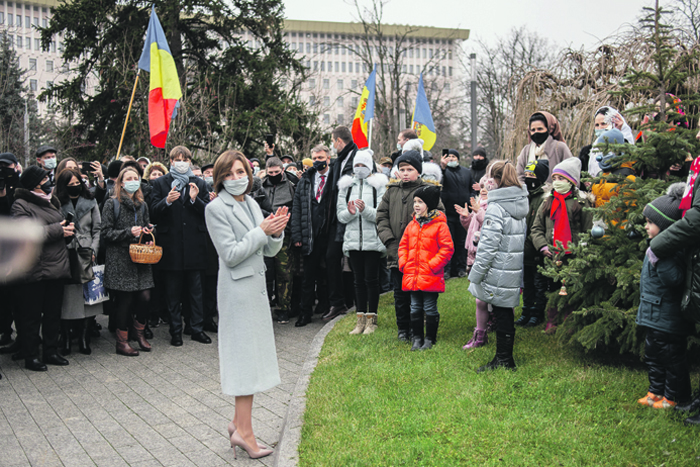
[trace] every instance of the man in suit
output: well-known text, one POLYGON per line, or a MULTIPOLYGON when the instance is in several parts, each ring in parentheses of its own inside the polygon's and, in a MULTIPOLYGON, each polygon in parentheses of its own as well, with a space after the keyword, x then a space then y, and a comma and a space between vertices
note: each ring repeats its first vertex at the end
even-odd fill
POLYGON ((191 171, 191 152, 183 146, 176 146, 170 153, 170 173, 157 179, 153 184, 151 207, 151 219, 157 226, 158 244, 163 247, 163 257, 156 267, 163 271, 166 290, 166 301, 170 317, 171 345, 176 346, 183 345, 182 336, 183 326, 180 305, 187 296, 191 310, 190 324, 192 329, 191 339, 206 344, 211 343, 211 339, 203 332, 203 302, 201 278, 206 268, 206 255, 207 232, 204 215, 206 205, 210 199, 209 193, 206 183, 191 171))
POLYGON ((46 145, 42 145, 35 151, 36 163, 38 166, 48 171, 49 181, 51 182, 51 186, 55 186, 55 169, 57 165, 57 151, 54 147, 46 145))
POLYGON ((322 282, 326 271, 320 267, 326 254, 329 240, 328 231, 328 221, 331 211, 335 212, 335 204, 331 204, 330 196, 334 182, 332 178, 329 164, 330 158, 329 149, 323 145, 318 145, 312 149, 313 167, 304 173, 297 186, 294 196, 290 221, 291 225, 292 242, 295 247, 300 248, 303 260, 303 271, 301 304, 301 313, 295 324, 296 327, 305 326, 311 322, 313 304, 317 291, 320 306, 328 301, 326 288, 319 286, 316 290, 316 282, 322 282))

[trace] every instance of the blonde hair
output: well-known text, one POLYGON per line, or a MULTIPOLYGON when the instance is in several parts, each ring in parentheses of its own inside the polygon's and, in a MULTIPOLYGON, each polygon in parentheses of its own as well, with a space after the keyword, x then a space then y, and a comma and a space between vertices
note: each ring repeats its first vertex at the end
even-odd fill
POLYGON ((123 191, 122 182, 124 177, 126 173, 131 172, 135 173, 139 177, 139 181, 141 181, 141 178, 137 170, 133 167, 127 166, 120 172, 115 182, 113 187, 114 193, 112 197, 113 198, 120 202, 121 198, 124 193, 129 197, 133 196, 135 204, 139 204, 144 201, 143 194, 141 188, 140 188, 130 196, 124 189, 123 191))
POLYGON ((489 165, 491 171, 487 171, 490 175, 497 183, 499 188, 515 186, 522 188, 522 184, 518 178, 515 168, 511 162, 506 160, 498 160, 489 165))
POLYGON ((248 160, 240 151, 234 150, 228 150, 223 153, 216 159, 213 170, 214 188, 217 195, 223 188, 223 182, 227 176, 231 171, 233 164, 237 161, 241 162, 247 174, 249 181, 248 186, 244 194, 248 194, 252 190, 253 182, 253 175, 250 162, 248 160))
POLYGON ((147 180, 150 179, 151 172, 154 170, 157 170, 161 172, 165 175, 169 173, 169 172, 165 165, 159 162, 155 161, 147 165, 147 166, 144 171, 144 175, 143 178, 147 180))

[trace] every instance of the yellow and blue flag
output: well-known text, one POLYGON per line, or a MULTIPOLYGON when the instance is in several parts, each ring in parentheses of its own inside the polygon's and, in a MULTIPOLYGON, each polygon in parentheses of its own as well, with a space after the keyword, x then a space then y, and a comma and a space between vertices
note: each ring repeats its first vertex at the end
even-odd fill
POLYGON ((150 81, 148 106, 149 112, 149 125, 151 142, 155 147, 164 148, 172 118, 176 116, 182 94, 176 67, 171 51, 167 43, 164 31, 159 21, 153 5, 147 31, 145 44, 139 62, 139 68, 150 72, 150 81))
POLYGON ((376 85, 376 65, 365 83, 354 118, 352 126, 352 135, 354 143, 361 149, 369 146, 368 122, 373 119, 376 85))
POLYGON ((436 132, 424 87, 422 72, 419 81, 415 106, 412 121, 412 128, 416 130, 418 137, 424 141, 423 149, 429 151, 433 146, 436 140, 436 132))

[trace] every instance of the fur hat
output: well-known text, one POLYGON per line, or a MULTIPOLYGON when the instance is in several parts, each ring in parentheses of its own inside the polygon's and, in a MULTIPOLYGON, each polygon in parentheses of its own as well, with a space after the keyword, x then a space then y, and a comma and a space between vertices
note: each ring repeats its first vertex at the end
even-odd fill
MULTIPOLYGON (((400 168, 400 163, 405 163, 409 164, 415 168, 419 173, 422 173, 422 165, 423 165, 421 153, 414 150, 410 150, 405 152, 400 156, 396 159, 396 167, 400 168)), ((413 141, 412 139, 408 141, 413 141)))
POLYGON ((429 212, 437 208, 440 200, 440 188, 434 185, 424 185, 419 188, 415 191, 414 196, 420 198, 427 206, 429 212))
POLYGON ((430 162, 423 162, 423 169, 421 177, 425 180, 432 180, 438 183, 441 183, 443 176, 441 168, 436 163, 430 162))
POLYGON ((361 149, 363 150, 358 150, 355 154, 353 161, 353 165, 361 164, 368 168, 372 170, 374 166, 373 155, 373 151, 370 149, 361 149))
POLYGON ((423 147, 424 141, 419 138, 409 140, 404 144, 402 149, 402 153, 405 153, 409 151, 418 151, 423 158, 423 147))
POLYGON ((576 187, 579 185, 580 179, 581 169, 582 165, 580 159, 573 157, 572 158, 566 159, 555 166, 554 170, 552 172, 552 176, 556 174, 561 175, 569 181, 576 187))
POLYGON ((24 188, 32 192, 50 172, 38 166, 33 165, 25 169, 20 177, 20 182, 24 188))
POLYGON ((107 174, 108 178, 112 178, 116 179, 118 177, 122 167, 123 162, 120 160, 115 160, 111 162, 110 163, 108 167, 107 174))
POLYGON ((661 231, 665 230, 682 217, 682 212, 679 208, 680 203, 686 188, 686 184, 682 182, 671 184, 667 190, 666 194, 657 198, 645 206, 643 213, 649 220, 658 226, 661 231))

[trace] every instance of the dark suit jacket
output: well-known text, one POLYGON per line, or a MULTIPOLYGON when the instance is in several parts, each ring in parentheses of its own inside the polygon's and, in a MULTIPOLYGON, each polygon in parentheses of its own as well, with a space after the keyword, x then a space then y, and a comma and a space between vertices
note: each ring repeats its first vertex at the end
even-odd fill
POLYGON ((153 184, 153 188, 150 199, 151 222, 157 225, 158 237, 155 242, 163 248, 163 257, 156 267, 162 270, 180 271, 185 270, 204 270, 207 266, 206 262, 207 254, 206 249, 207 233, 204 215, 206 205, 209 201, 209 191, 205 182, 197 177, 189 177, 189 183, 196 183, 199 190, 198 196, 192 204, 187 188, 186 195, 181 197, 168 206, 166 200, 168 194, 171 190, 173 177, 170 173, 157 179, 153 184))

